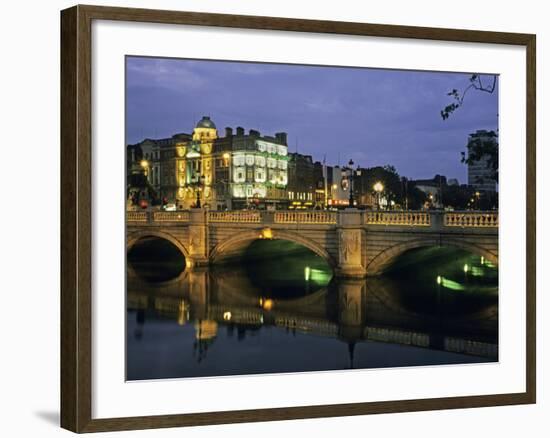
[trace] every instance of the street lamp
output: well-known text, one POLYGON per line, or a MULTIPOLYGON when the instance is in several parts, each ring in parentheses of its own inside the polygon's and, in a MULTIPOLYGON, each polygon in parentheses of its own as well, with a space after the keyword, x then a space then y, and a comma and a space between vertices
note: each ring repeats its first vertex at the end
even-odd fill
POLYGON ((148 172, 149 162, 147 160, 143 159, 140 163, 141 167, 145 170, 144 171, 145 176, 148 176, 148 172))
POLYGON ((231 201, 232 197, 231 188, 232 173, 231 160, 231 155, 228 151, 222 154, 224 165, 227 169, 225 181, 222 181, 225 185, 223 193, 224 193, 225 203, 225 209, 231 209, 231 201))
POLYGON ((204 185, 205 177, 204 175, 200 175, 200 176, 198 179, 198 185, 196 193, 196 208, 201 208, 200 191, 201 193, 202 187, 204 185))
POLYGON ((379 211, 380 207, 380 199, 381 193, 384 189, 384 184, 383 186, 382 182, 379 181, 374 184, 373 188, 377 195, 377 208, 379 211))
POLYGON ((354 204, 353 193, 354 189, 353 180, 353 173, 354 175, 353 167, 354 163, 352 159, 350 159, 348 164, 349 166, 349 178, 350 182, 349 187, 350 191, 349 194, 349 207, 353 209, 354 204))

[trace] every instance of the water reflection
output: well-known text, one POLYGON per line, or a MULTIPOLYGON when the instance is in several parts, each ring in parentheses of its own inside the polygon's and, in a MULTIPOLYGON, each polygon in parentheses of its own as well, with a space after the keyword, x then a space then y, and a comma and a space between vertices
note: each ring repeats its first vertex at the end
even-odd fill
POLYGON ((331 279, 330 270, 317 259, 298 254, 266 263, 255 255, 238 266, 200 271, 183 271, 174 278, 153 281, 137 273, 143 266, 129 263, 127 305, 128 309, 127 376, 129 380, 144 379, 325 370, 481 362, 496 361, 498 354, 498 300, 495 284, 496 268, 487 266, 469 254, 453 253, 448 265, 440 261, 448 259, 428 250, 404 256, 387 276, 357 280, 331 279), (436 280, 438 276, 465 286, 460 292, 436 280), (421 271, 406 257, 411 257, 425 265, 421 271), (465 274, 463 266, 468 263, 468 278, 456 277, 465 274), (484 275, 473 275, 475 266, 484 275), (439 259, 439 264, 431 265, 434 257, 439 259), (420 279, 412 281, 414 270, 420 279))

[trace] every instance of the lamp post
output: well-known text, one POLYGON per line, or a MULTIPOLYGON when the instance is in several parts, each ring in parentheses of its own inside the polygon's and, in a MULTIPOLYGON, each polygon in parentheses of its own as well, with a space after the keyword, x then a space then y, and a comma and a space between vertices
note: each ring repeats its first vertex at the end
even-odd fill
POLYGON ((232 194, 231 191, 232 172, 231 163, 231 154, 228 152, 224 152, 223 155, 224 166, 227 167, 227 178, 225 182, 226 186, 224 191, 226 208, 230 210, 232 206, 231 205, 232 194))
POLYGON ((196 208, 201 208, 201 206, 200 193, 204 184, 205 179, 204 175, 200 175, 198 179, 198 185, 196 193, 196 208))
POLYGON ((383 186, 382 182, 378 181, 373 186, 373 188, 377 195, 377 210, 380 210, 380 199, 381 193, 384 189, 384 184, 383 186))
POLYGON ((149 162, 147 160, 143 159, 140 163, 141 167, 143 168, 144 174, 147 178, 148 180, 148 174, 149 162))
POLYGON ((350 189, 349 196, 349 207, 352 208, 354 207, 354 202, 353 193, 354 189, 353 178, 353 172, 354 174, 353 167, 354 163, 352 159, 350 159, 348 164, 349 166, 349 191, 350 189))

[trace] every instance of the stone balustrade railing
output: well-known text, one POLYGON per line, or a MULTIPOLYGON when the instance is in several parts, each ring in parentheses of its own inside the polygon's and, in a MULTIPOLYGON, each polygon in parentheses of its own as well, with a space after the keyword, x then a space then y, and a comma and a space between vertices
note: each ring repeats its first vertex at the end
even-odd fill
MULTIPOLYGON (((262 211, 238 210, 236 211, 210 211, 206 213, 208 222, 217 223, 244 223, 253 224, 257 223, 334 225, 338 223, 339 214, 352 214, 362 215, 362 224, 369 225, 419 227, 486 228, 499 228, 498 212, 490 212, 468 211, 461 212, 419 211, 366 211, 344 212, 311 210, 307 211, 262 211)), ((128 223, 140 224, 145 223, 189 223, 196 220, 189 210, 182 211, 126 211, 126 219, 128 223)))
POLYGON ((126 220, 127 222, 136 223, 144 223, 148 222, 148 215, 146 211, 127 211, 126 214, 126 220))
POLYGON ((496 228, 499 224, 498 212, 448 212, 444 214, 444 226, 449 227, 453 227, 496 228))
POLYGON ((274 222, 284 224, 337 224, 337 212, 315 211, 279 211, 274 213, 274 222))
POLYGON ((243 210, 241 211, 212 211, 208 212, 208 218, 209 222, 237 223, 262 223, 262 217, 261 212, 257 211, 251 211, 243 210))
POLYGON ((190 214, 189 211, 153 211, 153 222, 189 222, 190 218, 190 214))
POLYGON ((431 226, 431 217, 429 213, 425 212, 410 212, 366 212, 364 216, 364 223, 368 225, 385 225, 408 226, 431 226))

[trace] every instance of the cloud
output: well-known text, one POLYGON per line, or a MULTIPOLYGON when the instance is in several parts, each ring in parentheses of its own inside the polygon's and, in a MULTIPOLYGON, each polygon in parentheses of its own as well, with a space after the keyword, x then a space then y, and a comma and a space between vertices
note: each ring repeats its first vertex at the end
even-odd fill
POLYGON ((203 87, 207 84, 207 80, 195 71, 191 65, 180 62, 176 60, 152 58, 152 59, 129 57, 127 63, 127 74, 128 86, 133 87, 152 87, 165 88, 179 93, 191 89, 197 90, 203 87))
POLYGON ((213 61, 142 58, 130 57, 128 61, 127 75, 128 141, 138 141, 145 135, 169 136, 177 132, 189 132, 201 115, 210 115, 221 130, 225 126, 240 126, 257 129, 266 134, 287 131, 291 150, 297 146, 300 152, 312 154, 315 160, 321 160, 326 154, 328 163, 346 162, 351 158, 363 166, 394 164, 402 174, 414 178, 429 177, 441 172, 465 180, 465 166, 460 163, 460 151, 464 150, 468 134, 478 129, 498 129, 498 93, 469 92, 465 105, 444 122, 439 112, 450 100, 447 94, 453 88, 462 89, 468 85, 469 74, 310 66, 213 61))

